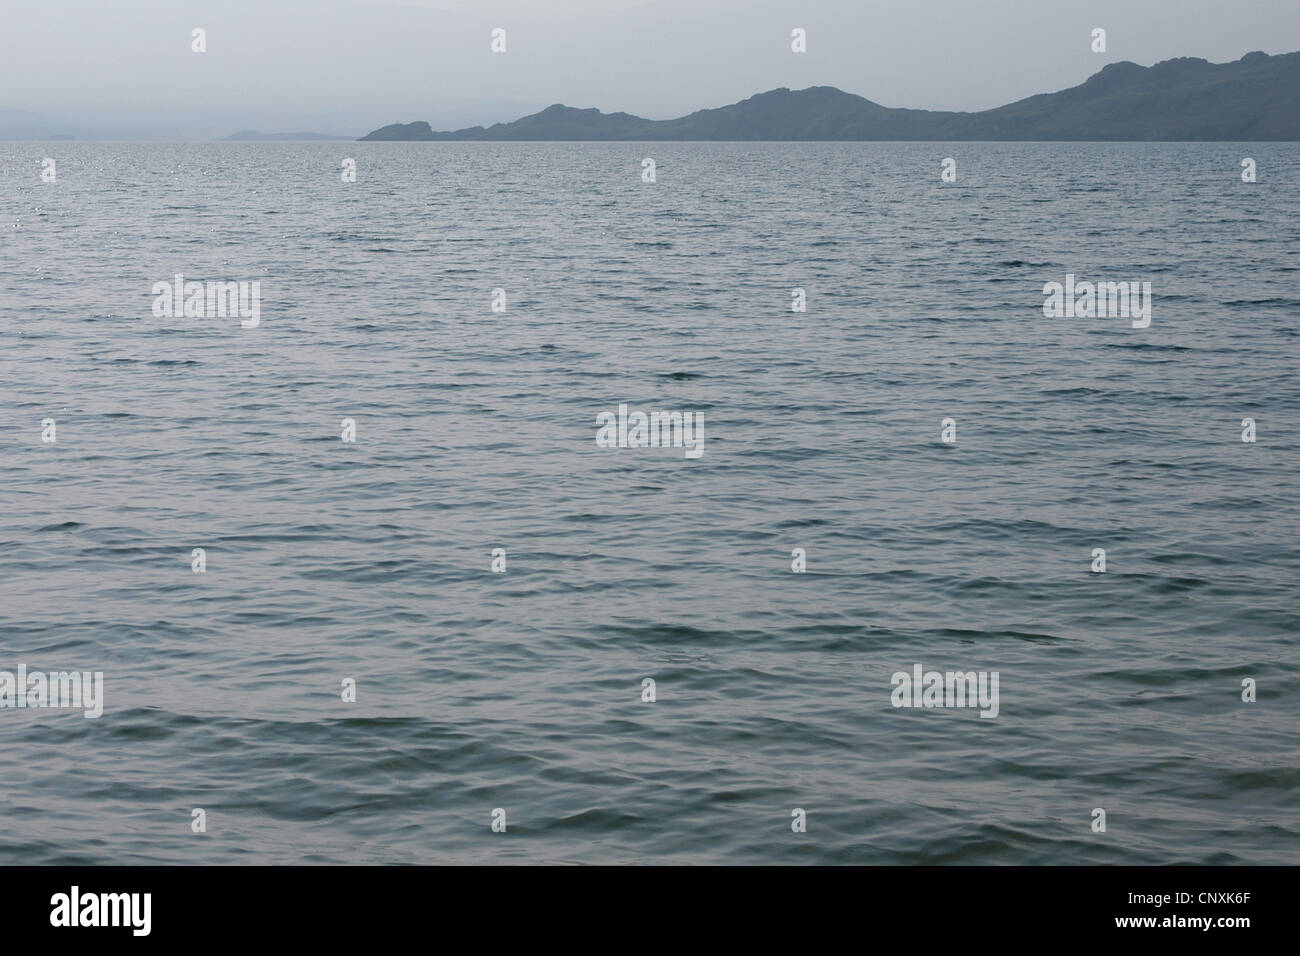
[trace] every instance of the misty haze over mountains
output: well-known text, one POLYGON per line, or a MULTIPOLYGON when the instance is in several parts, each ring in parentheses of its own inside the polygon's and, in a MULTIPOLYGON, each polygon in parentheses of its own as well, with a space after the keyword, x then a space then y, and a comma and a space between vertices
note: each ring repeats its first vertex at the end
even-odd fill
POLYGON ((865 4, 857 0, 709 0, 297 0, 231 0, 194 6, 166 0, 60 0, 55 5, 6 3, 0 37, 0 139, 216 141, 245 130, 271 136, 301 132, 359 137, 386 124, 419 120, 445 132, 512 122, 557 103, 665 120, 746 100, 761 91, 834 87, 891 107, 976 113, 1075 85, 1115 61, 1152 64, 1188 55, 1223 64, 1255 49, 1279 56, 1300 49, 1296 0, 1092 0, 1087 4, 1015 0, 927 0, 923 3, 865 4), (508 53, 491 50, 491 30, 508 30, 508 53), (195 28, 207 29, 206 52, 194 52, 191 34, 195 28), (806 30, 806 52, 792 51, 792 29, 806 30), (1092 33, 1105 27, 1108 43, 1098 51, 1092 33))
POLYGON ((810 141, 931 140, 1290 141, 1300 139, 1300 52, 1274 56, 1255 51, 1232 63, 1214 64, 1199 58, 1175 58, 1145 68, 1129 61, 1109 64, 1081 85, 1055 93, 1037 95, 998 108, 972 113, 889 108, 833 87, 819 86, 797 91, 781 87, 719 109, 704 109, 676 119, 656 121, 621 112, 609 114, 557 104, 513 122, 436 133, 427 121, 388 125, 366 135, 362 141, 570 140, 575 141, 810 141))
MULTIPOLYGON (((369 118, 377 111, 374 106, 331 111, 278 104, 271 95, 255 108, 222 107, 197 110, 152 110, 144 113, 128 104, 116 109, 40 110, 11 108, 0 104, 0 140, 33 141, 52 139, 147 141, 210 141, 239 138, 301 138, 304 130, 308 139, 355 139, 373 125, 369 118)), ((456 102, 429 99, 426 115, 445 125, 503 122, 543 106, 545 102, 513 99, 468 99, 456 102)), ((14 96, 10 90, 0 96, 14 96)))
MULTIPOLYGON (((1254 51, 1231 63, 1214 64, 1199 58, 1176 58, 1145 67, 1126 61, 1110 63, 1080 85, 1054 93, 1038 94, 997 108, 976 112, 889 108, 831 86, 817 85, 796 91, 782 86, 721 108, 699 110, 679 118, 655 121, 623 112, 608 113, 556 104, 516 119, 524 111, 541 107, 515 100, 434 101, 430 107, 435 122, 496 121, 440 133, 427 121, 390 124, 361 137, 362 141, 587 140, 797 141, 802 140, 1147 140, 1300 141, 1300 52, 1273 56, 1254 51)), ((89 139, 152 140, 165 139, 262 141, 349 139, 357 133, 337 130, 327 116, 308 111, 292 126, 274 126, 269 112, 224 110, 198 118, 161 114, 146 126, 137 116, 85 114, 50 115, 0 107, 0 140, 89 139)))

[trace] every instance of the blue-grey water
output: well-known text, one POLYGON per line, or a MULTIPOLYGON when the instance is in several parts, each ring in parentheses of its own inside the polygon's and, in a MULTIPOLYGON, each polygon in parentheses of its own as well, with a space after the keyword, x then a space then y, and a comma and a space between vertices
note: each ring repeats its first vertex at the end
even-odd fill
POLYGON ((1295 144, 3 144, 0 154, 0 671, 103 671, 105 712, 0 708, 0 863, 1295 863, 1300 857, 1297 426, 1300 421, 1300 159, 1295 144), (618 407, 704 412, 705 453, 596 446, 596 414, 618 407), (893 708, 891 675, 915 666, 1000 673, 1000 711, 893 708), (180 273, 188 280, 261 282, 261 322, 154 316, 152 287, 180 273), (1151 327, 1120 318, 1044 318, 1043 284, 1077 279, 1152 282, 1151 327), (1241 182, 1241 158, 1257 161, 1258 183, 1241 182), (940 181, 943 158, 957 159, 957 182, 940 181), (657 182, 642 182, 643 157, 657 160, 657 182), (792 289, 806 290, 807 312, 791 312, 792 289), (807 833, 792 832, 792 809, 807 811, 807 833), (1242 419, 1256 419, 1257 442, 1242 442, 1242 419))

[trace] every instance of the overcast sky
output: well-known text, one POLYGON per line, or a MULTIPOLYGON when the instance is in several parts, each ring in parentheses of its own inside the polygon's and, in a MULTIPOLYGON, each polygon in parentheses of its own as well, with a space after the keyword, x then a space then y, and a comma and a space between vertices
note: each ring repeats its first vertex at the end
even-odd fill
POLYGON ((733 102, 769 88, 833 85, 888 106, 977 110, 1077 84, 1109 62, 1130 59, 1144 65, 1179 55, 1231 61, 1254 49, 1276 54, 1300 50, 1300 0, 529 0, 0 0, 0 106, 140 129, 316 131, 356 135, 391 122, 427 119, 438 128, 504 121, 554 102, 663 119, 733 102), (1107 29, 1108 51, 1097 55, 1089 47, 1092 27, 1107 29), (190 50, 192 28, 206 28, 208 52, 197 55, 190 50), (807 30, 808 53, 790 52, 790 30, 807 30), (490 52, 492 28, 507 29, 507 53, 490 52))

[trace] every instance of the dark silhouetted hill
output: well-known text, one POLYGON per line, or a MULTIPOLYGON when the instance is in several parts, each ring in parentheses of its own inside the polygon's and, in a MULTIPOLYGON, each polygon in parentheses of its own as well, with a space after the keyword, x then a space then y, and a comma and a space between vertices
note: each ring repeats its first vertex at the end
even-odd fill
POLYGON ((1013 140, 1300 141, 1300 52, 1273 56, 1256 51, 1232 63, 1214 64, 1200 58, 1177 58, 1146 68, 1130 62, 1111 63, 1081 85, 1057 92, 1037 95, 1002 107, 974 113, 889 108, 832 87, 813 87, 803 90, 775 89, 722 108, 701 110, 677 119, 654 121, 619 112, 609 114, 557 104, 516 121, 449 132, 434 132, 426 122, 388 125, 361 138, 365 141, 623 141, 646 140, 719 141, 1013 140))

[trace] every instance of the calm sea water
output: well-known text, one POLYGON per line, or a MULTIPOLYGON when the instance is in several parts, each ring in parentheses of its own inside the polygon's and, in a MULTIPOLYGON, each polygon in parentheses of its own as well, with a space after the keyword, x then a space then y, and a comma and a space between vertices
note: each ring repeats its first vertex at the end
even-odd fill
POLYGON ((692 862, 697 863, 1296 863, 1300 857, 1297 427, 1300 416, 1300 155, 1295 144, 0 144, 0 669, 104 671, 105 713, 0 708, 0 863, 692 862), (706 452, 597 448, 595 415, 618 406, 704 412, 706 452), (1000 672, 1000 713, 891 707, 891 674, 923 668, 1000 672), (197 281, 261 281, 261 326, 244 330, 234 318, 155 318, 152 286, 179 273, 197 281), (1120 318, 1044 319, 1044 282, 1150 280, 1155 300, 1149 329, 1120 318), (1242 157, 1257 160, 1259 182, 1240 182, 1242 157), (957 183, 939 181, 943 157, 957 159, 957 183), (807 810, 807 833, 791 832, 791 809, 807 810), (657 183, 640 180, 645 155, 657 159, 657 183), (791 289, 806 289, 807 313, 791 312, 791 289), (40 181, 43 157, 56 159, 57 183, 40 181), (340 182, 342 158, 356 159, 356 183, 340 182), (1091 572, 1093 548, 1107 549, 1107 573, 1091 572), (191 833, 192 809, 207 811, 207 833, 191 833), (207 573, 191 571, 191 549, 206 549, 207 573), (807 573, 791 573, 792 549, 806 550, 807 573), (1257 419, 1257 443, 1241 441, 1244 417, 1257 419), (342 418, 356 420, 356 443, 340 441, 342 418), (507 312, 491 312, 492 289, 506 289, 507 312), (506 549, 507 572, 491 572, 492 549, 506 549))

